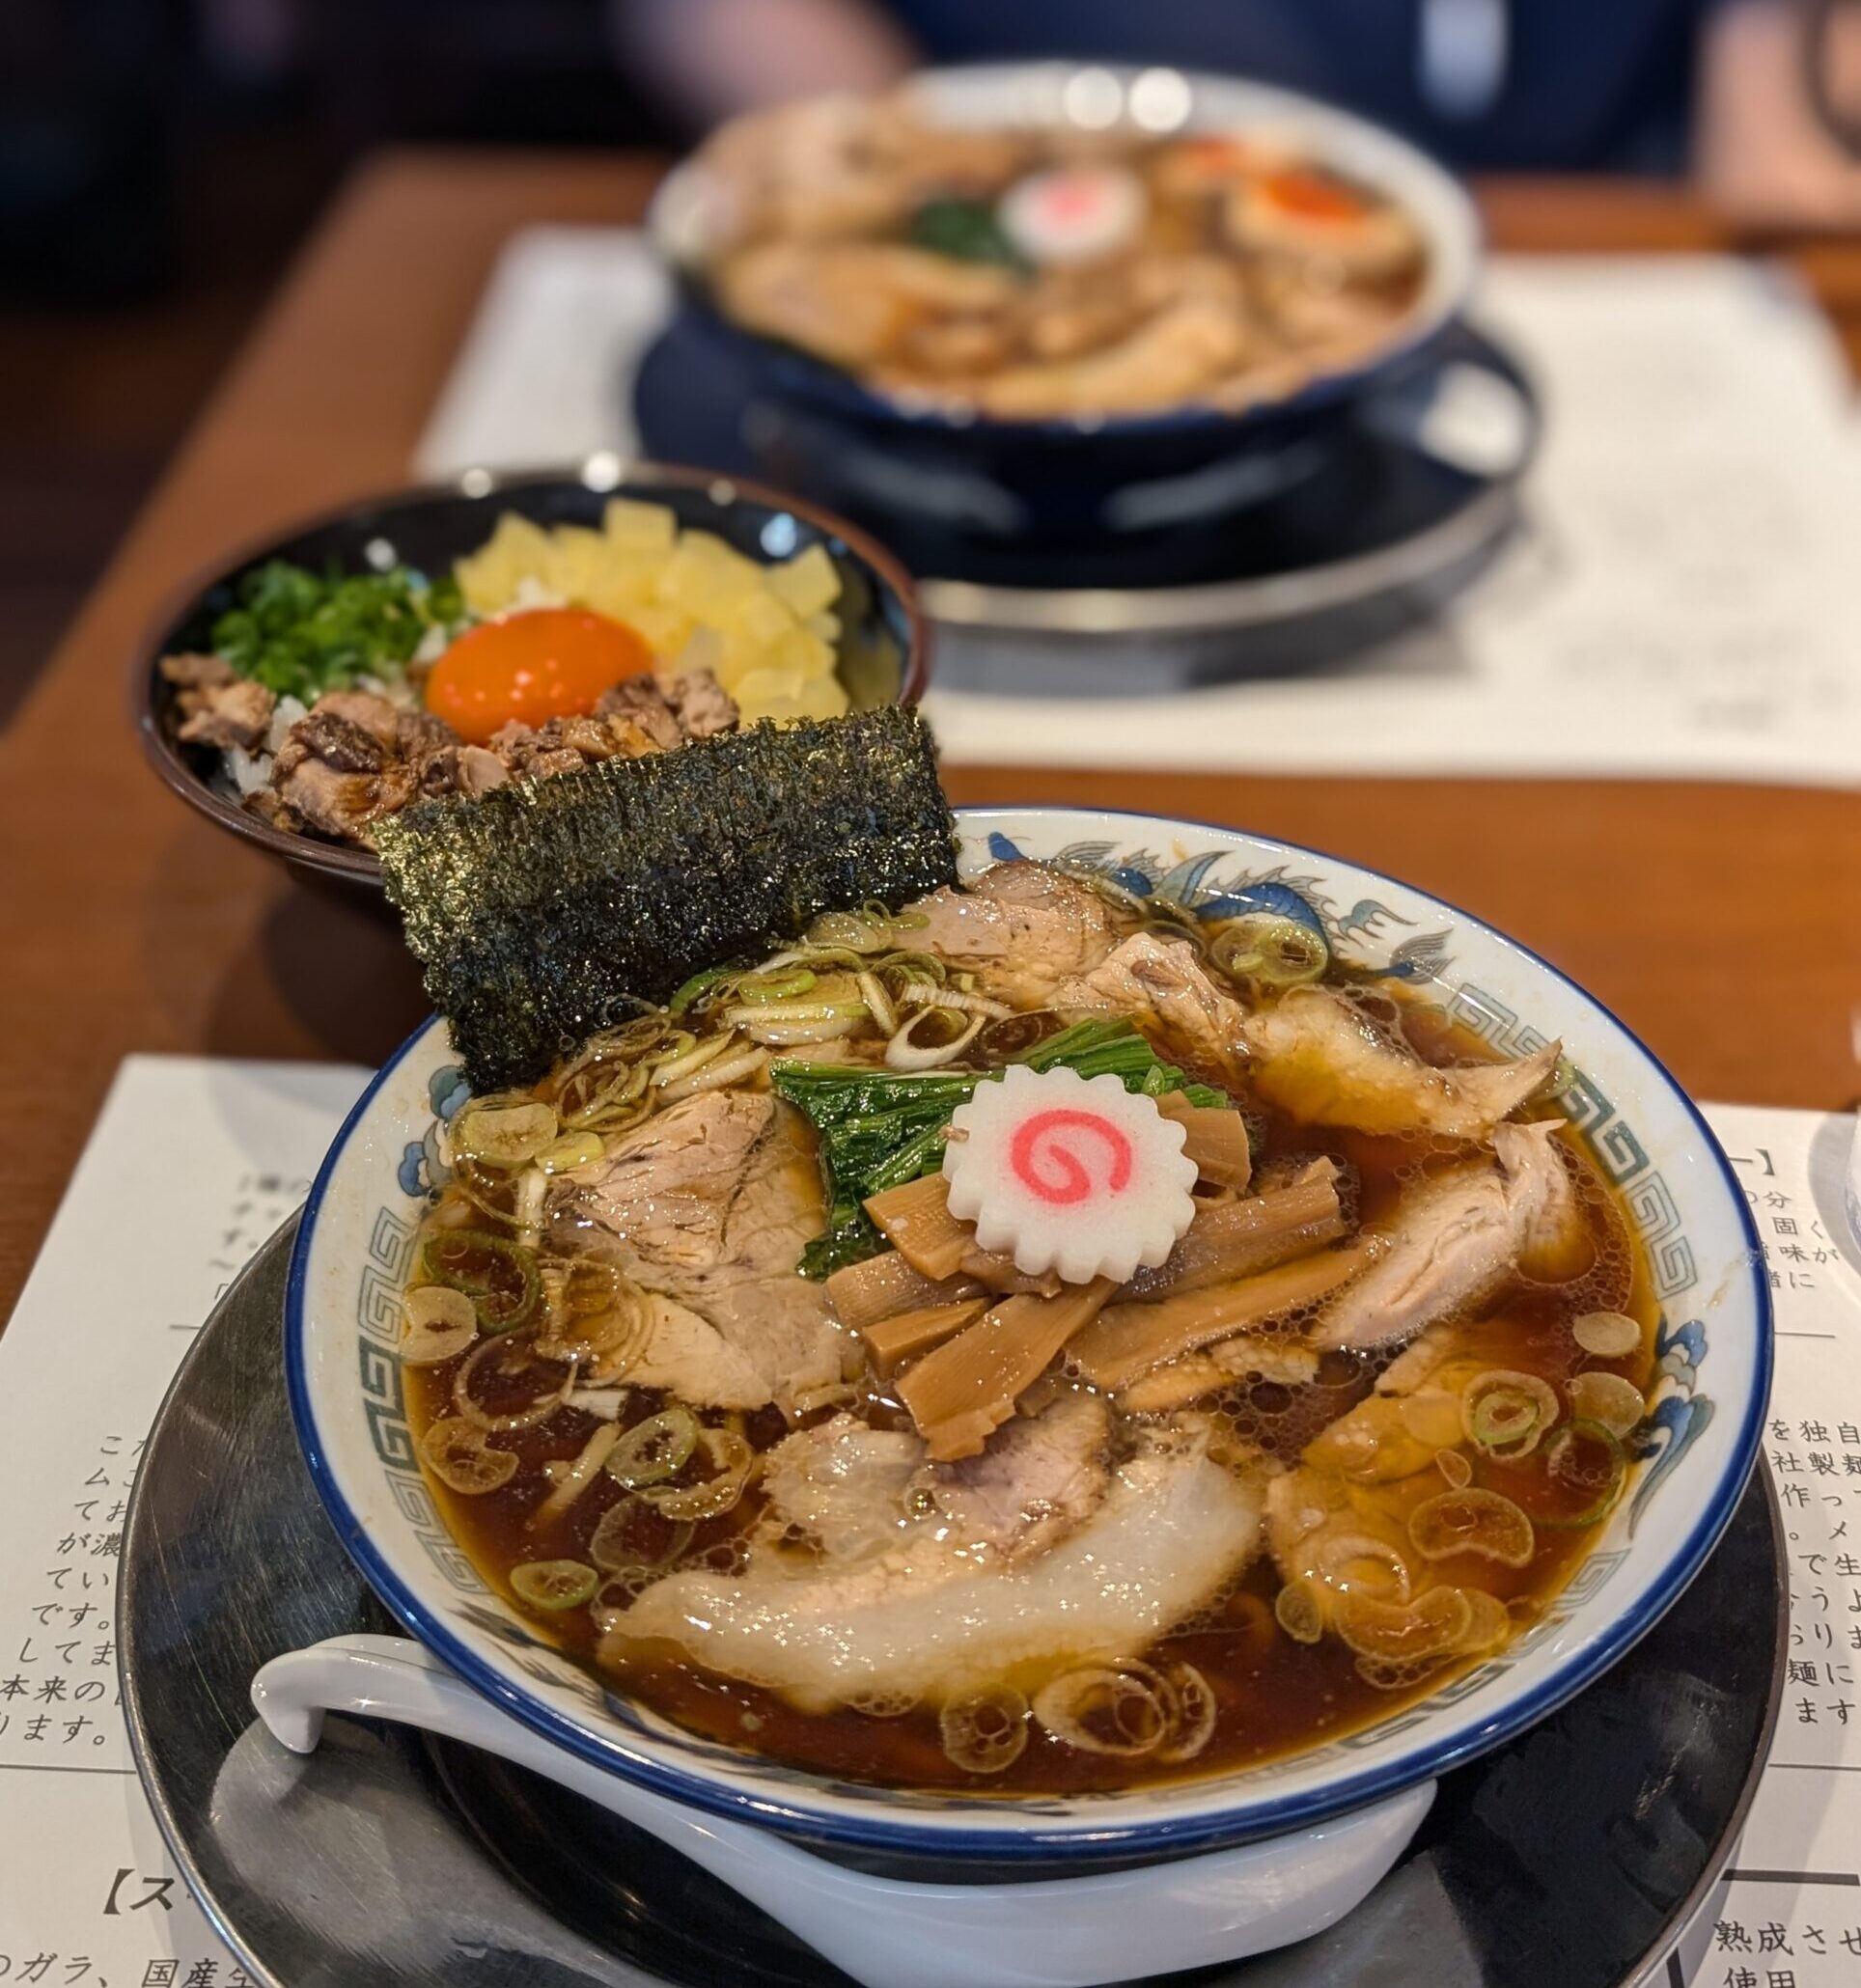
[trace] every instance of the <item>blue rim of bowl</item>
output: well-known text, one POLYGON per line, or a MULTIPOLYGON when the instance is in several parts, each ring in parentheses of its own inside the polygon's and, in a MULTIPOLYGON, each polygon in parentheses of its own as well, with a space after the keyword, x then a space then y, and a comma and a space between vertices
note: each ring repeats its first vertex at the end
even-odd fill
POLYGON ((1029 815, 1100 815, 1246 837, 1260 848, 1290 859, 1311 857, 1360 871, 1463 921, 1554 979, 1632 1046, 1680 1104, 1714 1166, 1742 1230, 1758 1338, 1751 1393, 1726 1473, 1683 1546, 1642 1600, 1567 1658, 1542 1686, 1507 1709, 1451 1739, 1426 1743, 1384 1764, 1290 1797, 1247 1799, 1244 1769, 1231 1777, 1238 1795, 1232 1808, 1148 1822, 1091 1819, 1059 1829, 1026 1817, 1018 1827, 972 1830, 847 1815, 719 1785, 702 1775, 645 1758, 618 1740, 602 1741, 502 1677, 403 1584, 348 1505, 320 1441, 310 1403, 304 1332, 308 1266, 322 1201, 352 1134, 385 1084, 435 1023, 430 1017, 400 1045, 353 1106, 318 1172, 293 1244, 286 1296, 285 1350, 288 1397, 307 1467, 338 1536, 378 1597, 407 1630, 496 1706, 587 1764, 614 1773, 688 1807, 774 1828, 796 1837, 861 1850, 1014 1863, 1050 1860, 1057 1850, 1123 1856, 1135 1852, 1180 1853, 1254 1840, 1322 1823, 1438 1777, 1516 1736, 1559 1709, 1625 1656, 1680 1597, 1729 1525, 1758 1458, 1774 1361, 1774 1321, 1760 1240, 1744 1195, 1718 1142, 1689 1095, 1643 1040, 1562 970, 1458 906, 1344 857, 1218 823, 1113 808, 997 805, 957 810, 958 831, 1029 815))

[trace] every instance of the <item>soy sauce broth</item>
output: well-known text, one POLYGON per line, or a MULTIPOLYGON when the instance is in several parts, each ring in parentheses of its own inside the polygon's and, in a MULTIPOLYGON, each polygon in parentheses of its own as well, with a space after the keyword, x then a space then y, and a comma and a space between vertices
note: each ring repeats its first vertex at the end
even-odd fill
MULTIPOLYGON (((630 1495, 603 1472, 559 1519, 539 1527, 530 1517, 551 1489, 544 1464, 575 1458, 600 1424, 594 1415, 567 1406, 537 1426, 491 1437, 518 1460, 507 1484, 470 1498, 431 1482, 447 1524, 481 1572, 543 1636, 591 1668, 604 1685, 698 1735, 825 1774, 878 1783, 1007 1796, 1100 1790, 1232 1772, 1342 1736, 1393 1714, 1486 1659, 1462 1656, 1400 1689, 1375 1687, 1335 1634, 1313 1645, 1292 1641, 1274 1618, 1279 1578, 1264 1550, 1231 1592, 1148 1650, 1128 1653, 1156 1667, 1191 1663, 1211 1688, 1218 1710, 1212 1738, 1193 1760, 1172 1768, 1095 1754, 1062 1743, 1030 1719, 1027 1748, 1006 1771, 980 1776, 956 1766, 943 1749, 934 1706, 884 1717, 847 1708, 805 1713, 773 1693, 698 1669, 681 1657, 633 1653, 614 1669, 596 1661, 599 1635, 587 1606, 545 1615, 524 1606, 508 1586, 513 1566, 542 1560, 587 1560, 597 1527, 630 1495)), ((1479 1355, 1549 1383, 1569 1415, 1567 1386, 1578 1372, 1618 1372, 1646 1394, 1657 1311, 1645 1256, 1626 1211, 1571 1134, 1559 1135, 1577 1184, 1593 1261, 1575 1281, 1550 1287, 1518 1279, 1484 1311, 1472 1339, 1479 1355), (1569 1332, 1571 1318, 1601 1309, 1628 1313, 1642 1328, 1634 1352, 1613 1361, 1583 1353, 1569 1332)), ((1535 1520, 1537 1547, 1530 1564, 1515 1570, 1462 1553, 1430 1570, 1439 1579, 1484 1588, 1506 1605, 1517 1635, 1542 1615, 1593 1544, 1597 1527, 1568 1527, 1587 1494, 1551 1477, 1541 1452, 1516 1464, 1478 1457, 1473 1482, 1512 1499, 1535 1520)), ((1257 1135, 1256 1179, 1278 1161, 1328 1152, 1345 1168, 1355 1221, 1374 1223, 1417 1177, 1467 1157, 1467 1146, 1426 1138, 1381 1138, 1299 1124, 1240 1094, 1257 1135)), ((1236 1383, 1210 1404, 1218 1432, 1292 1463, 1314 1437, 1365 1397, 1388 1358, 1331 1352, 1309 1386, 1269 1380, 1236 1383)), ((765 1505, 754 1480, 733 1511, 644 1544, 649 1553, 678 1547, 677 1565, 736 1569, 765 1505)), ((1371 999, 1426 1061, 1438 1065, 1486 1060, 1486 1051, 1443 1013, 1399 989, 1371 999)), ((420 1434, 447 1414, 461 1358, 405 1372, 409 1413, 420 1434)), ((453 1185, 429 1220, 511 1234, 515 1227, 453 1185)), ((705 1423, 733 1422, 755 1450, 767 1451, 791 1430, 774 1408, 734 1418, 707 1410, 705 1423)), ((1449 1487, 1432 1467, 1392 1492, 1399 1513, 1449 1487)), ((663 1394, 633 1388, 621 1420, 629 1428, 668 1406, 663 1394)), ((910 1426, 877 1384, 868 1392, 864 1418, 877 1425, 910 1426)), ((836 1409, 826 1405, 796 1425, 824 1422, 836 1409)))

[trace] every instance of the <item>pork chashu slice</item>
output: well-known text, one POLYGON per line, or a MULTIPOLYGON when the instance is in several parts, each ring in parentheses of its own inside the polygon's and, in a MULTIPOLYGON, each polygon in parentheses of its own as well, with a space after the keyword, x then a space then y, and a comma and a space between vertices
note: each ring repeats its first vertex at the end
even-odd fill
POLYGON ((763 1482, 772 1521, 825 1561, 849 1563, 898 1546, 909 1532, 930 1525, 944 1542, 1012 1560, 1043 1551, 1091 1517, 1110 1483, 1108 1407, 1098 1395, 1065 1394, 1035 1417, 1018 1417, 993 1434, 981 1455, 952 1463, 929 1463, 922 1440, 910 1431, 874 1428, 847 1413, 789 1435, 765 1455, 763 1482))
POLYGON ((830 1316, 824 1286, 796 1274, 803 1247, 822 1230, 825 1213, 819 1171, 803 1122, 786 1106, 764 1093, 717 1090, 676 1102, 617 1141, 602 1160, 565 1174, 550 1202, 553 1218, 589 1225, 598 1249, 651 1297, 651 1331, 642 1355, 624 1377, 632 1384, 664 1390, 696 1406, 753 1409, 775 1402, 791 1411, 840 1379, 847 1337, 830 1316))
POLYGON ((984 1683, 1128 1655, 1146 1648, 1222 1591, 1252 1560, 1261 1545, 1265 1470, 1233 1471, 1211 1460, 1199 1432, 1175 1428, 1142 1431, 1136 1450, 1113 1470, 1101 1500, 1087 1517, 1044 1550, 1007 1559, 967 1542, 958 1524, 933 1516, 907 1530, 895 1546, 849 1563, 797 1567, 783 1556, 755 1556, 741 1576, 684 1569, 657 1582, 619 1617, 603 1639, 602 1656, 621 1660, 636 1649, 671 1645, 704 1668, 775 1690, 811 1710, 880 1697, 939 1701, 984 1683))

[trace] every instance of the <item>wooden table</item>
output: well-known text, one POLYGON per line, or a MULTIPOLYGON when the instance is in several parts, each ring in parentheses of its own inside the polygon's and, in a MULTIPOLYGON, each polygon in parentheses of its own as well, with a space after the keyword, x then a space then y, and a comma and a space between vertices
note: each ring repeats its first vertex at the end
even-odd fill
MULTIPOLYGON (((502 239, 532 221, 617 222, 638 215, 652 168, 621 158, 410 153, 383 157, 340 200, 0 745, 0 1316, 8 1314, 120 1057, 132 1050, 379 1061, 424 1011, 417 982, 391 925, 352 905, 307 892, 178 804, 141 764, 125 710, 125 675, 135 643, 180 580, 234 543, 308 511, 400 481, 502 239)), ((1683 784, 1303 779, 955 767, 949 783, 958 800, 1101 801, 1236 822, 1381 866, 1493 922, 1557 960, 1625 1017, 1700 1096, 1838 1107, 1861 1090, 1861 794, 1683 784)), ((1636 251, 1729 247, 1725 232, 1681 194, 1619 184, 1539 182, 1483 189, 1495 243, 1508 249, 1636 251)), ((1861 366, 1861 244, 1821 244, 1796 253, 1861 366)))

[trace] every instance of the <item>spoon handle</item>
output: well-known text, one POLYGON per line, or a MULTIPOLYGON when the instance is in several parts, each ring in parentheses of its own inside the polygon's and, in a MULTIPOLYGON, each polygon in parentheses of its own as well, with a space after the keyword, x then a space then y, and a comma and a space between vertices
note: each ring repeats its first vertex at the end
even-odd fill
POLYGON ((295 1753, 313 1752, 331 1710, 406 1724, 485 1749, 572 1789, 684 1854, 871 1988, 1069 1988, 1214 1964, 1309 1937, 1351 1910, 1393 1864, 1428 1811, 1435 1787, 1428 1781, 1336 1820, 1262 1841, 1114 1872, 1010 1883, 936 1884, 870 1875, 813 1854, 769 1831, 685 1807, 567 1752, 496 1708, 417 1643, 399 1637, 357 1635, 334 1639, 267 1662, 253 1680, 252 1700, 272 1736, 295 1753))

